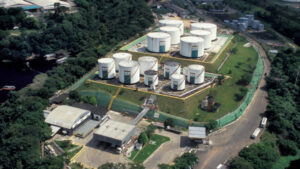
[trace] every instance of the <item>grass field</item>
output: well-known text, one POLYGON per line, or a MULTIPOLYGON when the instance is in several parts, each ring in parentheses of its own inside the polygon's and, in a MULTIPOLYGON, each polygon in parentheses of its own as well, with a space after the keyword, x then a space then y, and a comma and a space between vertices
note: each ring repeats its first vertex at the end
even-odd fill
POLYGON ((145 145, 142 149, 142 151, 141 149, 133 160, 134 162, 139 163, 143 163, 154 151, 155 153, 155 150, 159 148, 159 146, 165 142, 169 141, 170 139, 170 138, 163 136, 155 134, 154 134, 151 139, 151 140, 155 141, 155 144, 151 144, 149 143, 145 145))
POLYGON ((279 160, 273 165, 272 169, 284 169, 288 167, 289 167, 290 163, 295 160, 300 159, 300 150, 298 150, 298 154, 295 156, 281 156, 279 160))
MULTIPOLYGON (((185 118, 201 122, 206 122, 212 119, 215 120, 236 109, 243 100, 236 100, 236 95, 241 93, 241 89, 246 87, 237 84, 243 75, 251 75, 255 68, 257 62, 258 56, 253 47, 243 47, 244 44, 247 43, 246 39, 239 36, 235 36, 231 43, 223 52, 216 61, 212 64, 207 63, 203 64, 207 72, 217 73, 217 69, 226 57, 229 52, 234 48, 236 48, 236 52, 230 55, 218 74, 229 75, 231 78, 224 81, 222 85, 218 85, 199 94, 191 97, 185 100, 176 99, 163 96, 157 96, 158 103, 160 111, 185 118), (216 102, 221 104, 218 113, 207 112, 200 109, 199 106, 201 102, 208 94, 215 98, 216 102)), ((145 98, 149 97, 149 94, 147 94, 126 89, 122 89, 117 98, 140 105, 142 104, 145 98)), ((77 89, 80 91, 105 91, 112 95, 114 95, 117 89, 117 87, 103 85, 101 84, 86 84, 77 89)), ((194 63, 191 61, 177 60, 184 66, 194 63)), ((175 60, 178 58, 167 58, 163 57, 162 61, 169 59, 175 60)), ((135 60, 139 55, 133 55, 135 60)))

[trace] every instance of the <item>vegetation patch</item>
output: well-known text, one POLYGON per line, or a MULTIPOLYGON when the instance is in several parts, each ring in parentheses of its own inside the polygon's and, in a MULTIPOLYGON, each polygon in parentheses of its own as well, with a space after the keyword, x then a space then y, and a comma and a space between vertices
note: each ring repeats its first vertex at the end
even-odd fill
POLYGON ((168 137, 163 136, 155 134, 151 137, 151 139, 152 140, 148 143, 141 149, 133 160, 134 162, 139 163, 143 163, 155 150, 159 148, 159 146, 165 142, 170 141, 170 138, 168 137), (153 142, 155 143, 151 143, 151 141, 155 141, 153 142))

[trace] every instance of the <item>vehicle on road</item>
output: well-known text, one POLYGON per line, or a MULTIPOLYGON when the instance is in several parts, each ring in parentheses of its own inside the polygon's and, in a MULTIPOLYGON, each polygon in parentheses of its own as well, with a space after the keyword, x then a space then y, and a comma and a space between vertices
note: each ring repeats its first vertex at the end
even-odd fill
POLYGON ((255 139, 257 137, 261 130, 260 128, 256 128, 252 135, 251 136, 252 139, 255 139))
POLYGON ((263 128, 265 127, 267 122, 267 118, 265 117, 263 117, 260 124, 260 127, 263 128))
POLYGON ((216 168, 217 169, 225 169, 225 166, 223 164, 219 164, 216 168))

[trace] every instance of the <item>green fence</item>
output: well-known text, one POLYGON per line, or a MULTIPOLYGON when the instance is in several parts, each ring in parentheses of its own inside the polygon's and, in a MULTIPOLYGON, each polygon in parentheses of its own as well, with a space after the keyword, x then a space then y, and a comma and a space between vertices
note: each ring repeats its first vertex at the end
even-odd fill
MULTIPOLYGON (((224 116, 217 120, 218 124, 218 128, 222 127, 234 121, 241 116, 251 101, 253 97, 258 85, 262 75, 264 66, 263 67, 263 63, 261 59, 261 56, 259 56, 255 71, 254 72, 252 79, 250 83, 250 87, 242 104, 234 111, 224 116)), ((255 48, 258 54, 260 54, 259 53, 256 48, 255 48)))

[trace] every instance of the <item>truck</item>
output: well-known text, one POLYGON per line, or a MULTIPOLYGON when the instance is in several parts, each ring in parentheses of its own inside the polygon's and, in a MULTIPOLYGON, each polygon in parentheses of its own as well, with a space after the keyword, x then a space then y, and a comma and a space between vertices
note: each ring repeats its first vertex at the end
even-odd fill
POLYGON ((267 118, 265 117, 263 117, 260 124, 260 127, 263 128, 265 127, 267 122, 267 118))
POLYGON ((255 139, 257 137, 261 130, 260 128, 256 128, 252 135, 251 136, 252 139, 255 139))

